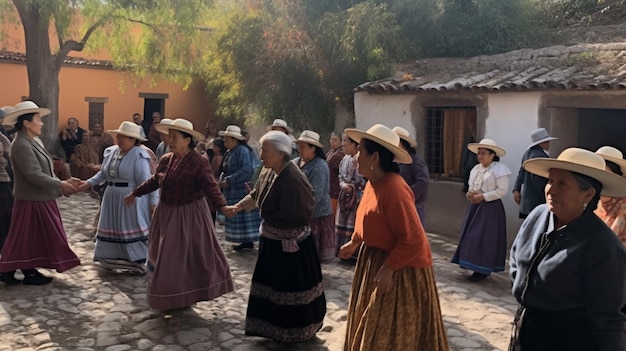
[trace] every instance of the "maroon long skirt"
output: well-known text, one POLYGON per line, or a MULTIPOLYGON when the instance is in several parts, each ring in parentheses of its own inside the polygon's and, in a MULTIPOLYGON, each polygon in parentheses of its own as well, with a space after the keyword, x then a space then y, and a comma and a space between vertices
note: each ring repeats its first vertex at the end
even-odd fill
POLYGON ((148 261, 149 268, 153 271, 147 297, 149 306, 158 310, 167 310, 187 307, 199 301, 207 301, 233 291, 233 284, 228 263, 217 239, 207 200, 203 198, 191 204, 174 206, 162 202, 158 205, 154 214, 150 230, 148 261))
POLYGON ((62 272, 79 265, 80 261, 69 246, 57 204, 55 200, 47 201, 33 201, 15 200, 13 208, 9 232, 0 256, 0 272, 9 272, 18 269, 49 268, 62 272))

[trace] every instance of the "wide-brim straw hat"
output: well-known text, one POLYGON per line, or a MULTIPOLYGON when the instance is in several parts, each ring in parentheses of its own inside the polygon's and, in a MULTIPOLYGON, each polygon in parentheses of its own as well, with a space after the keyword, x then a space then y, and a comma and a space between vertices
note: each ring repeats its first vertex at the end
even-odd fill
POLYGON ((557 137, 553 137, 549 135, 549 134, 545 128, 538 128, 531 133, 531 139, 532 143, 530 144, 528 148, 530 148, 534 146, 547 141, 555 140, 559 139, 557 137))
POLYGON ((168 134, 170 130, 175 130, 189 134, 195 142, 202 141, 206 138, 202 133, 198 132, 194 129, 193 123, 185 119, 181 118, 176 118, 171 124, 167 124, 160 123, 155 126, 156 130, 161 133, 168 134))
POLYGON ((478 149, 482 148, 491 150, 495 152, 496 156, 501 157, 505 155, 506 154, 505 150, 498 146, 497 146, 496 142, 490 139, 484 138, 478 143, 472 143, 468 144, 467 148, 471 151, 476 154, 478 153, 478 149))
POLYGON ((5 106, 0 108, 0 120, 4 119, 7 115, 15 111, 15 107, 13 106, 5 106))
POLYGON ((146 141, 148 140, 144 137, 142 135, 143 128, 133 122, 125 121, 120 124, 119 129, 113 130, 109 130, 108 133, 115 133, 123 135, 132 138, 142 141, 146 141))
POLYGON ((599 155, 607 161, 610 161, 618 165, 623 173, 626 174, 626 160, 624 160, 622 152, 616 148, 609 146, 601 146, 595 153, 599 155))
POLYGON ((407 164, 411 164, 412 160, 411 156, 404 149, 399 146, 400 142, 400 137, 391 129, 381 124, 375 124, 366 131, 352 128, 345 129, 345 133, 353 140, 360 143, 363 138, 376 142, 388 150, 393 153, 395 162, 407 164))
POLYGON ((289 126, 288 128, 287 122, 282 119, 274 119, 273 123, 265 129, 268 131, 273 130, 273 128, 277 127, 285 129, 288 133, 292 133, 293 132, 291 128, 289 126))
POLYGON ((524 169, 529 172, 543 177, 548 178, 551 169, 561 169, 582 174, 594 179, 602 184, 602 190, 601 195, 611 197, 626 197, 626 178, 605 170, 606 166, 605 160, 599 155, 588 150, 577 148, 567 148, 559 155, 557 159, 545 158, 535 158, 527 160, 523 164, 524 169))
POLYGON ((227 136, 240 140, 245 140, 245 137, 242 135, 240 127, 235 125, 228 125, 225 131, 219 131, 218 135, 223 136, 227 136))
POLYGON ((410 147, 415 147, 419 144, 414 139, 410 138, 410 133, 405 129, 401 127, 397 126, 392 129, 402 140, 404 140, 409 143, 410 147))
POLYGON ((299 138, 298 137, 297 142, 303 142, 316 146, 323 149, 324 145, 319 141, 320 139, 320 135, 316 132, 309 130, 303 130, 299 138))
POLYGON ((30 101, 22 101, 13 107, 14 110, 6 114, 1 124, 5 125, 14 126, 17 122, 20 116, 31 113, 38 113, 42 117, 46 116, 51 113, 51 110, 47 108, 41 108, 37 106, 34 102, 30 101))
MULTIPOLYGON (((162 118, 158 125, 171 125, 174 121, 174 120, 167 118, 162 118)), ((168 134, 168 132, 167 130, 161 131, 160 132, 158 128, 157 131, 162 134, 168 134)), ((155 128, 156 130, 156 125, 155 128)))

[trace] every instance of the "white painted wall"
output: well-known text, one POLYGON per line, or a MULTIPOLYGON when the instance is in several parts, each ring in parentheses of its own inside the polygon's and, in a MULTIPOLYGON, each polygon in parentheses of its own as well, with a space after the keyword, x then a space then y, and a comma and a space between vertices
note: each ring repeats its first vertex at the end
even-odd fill
POLYGON ((415 138, 415 127, 412 119, 410 105, 416 99, 416 95, 388 95, 370 94, 366 92, 359 92, 355 94, 355 103, 356 129, 366 130, 375 124, 379 123, 390 127, 399 126, 408 130, 412 138, 415 138))
POLYGON ((538 92, 508 93, 488 94, 488 116, 485 122, 485 138, 493 139, 500 146, 505 149, 506 155, 499 161, 506 165, 512 172, 510 179, 509 190, 503 201, 507 217, 507 223, 509 238, 515 235, 522 221, 518 219, 519 207, 514 201, 512 191, 521 163, 522 156, 531 142, 530 133, 538 127, 538 110, 542 93, 538 92))

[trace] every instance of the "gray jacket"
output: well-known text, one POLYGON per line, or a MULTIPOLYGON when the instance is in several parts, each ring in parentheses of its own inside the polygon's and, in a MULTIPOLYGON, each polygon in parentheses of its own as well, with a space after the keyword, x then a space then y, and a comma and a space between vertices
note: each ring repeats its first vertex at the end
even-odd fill
MULTIPOLYGON (((520 214, 527 215, 536 207, 541 204, 545 203, 545 187, 547 183, 547 179, 528 172, 521 166, 513 190, 521 192, 520 214)), ((537 145, 528 149, 524 154, 522 160, 522 164, 529 159, 544 157, 548 157, 545 151, 539 146, 537 145)))
POLYGON ((553 216, 546 204, 536 207, 523 223, 511 248, 510 265, 510 272, 513 282, 512 293, 523 306, 553 312, 579 310, 583 311, 596 342, 596 347, 592 350, 603 351, 626 350, 624 332, 626 317, 619 311, 626 303, 626 251, 614 232, 593 213, 589 211, 562 228, 556 230, 553 216), (546 253, 540 260, 537 269, 529 277, 528 289, 524 295, 525 278, 530 267, 532 259, 539 247, 538 243, 545 234, 551 243, 546 253))
POLYGON ((15 200, 35 201, 48 201, 57 199, 62 195, 60 190, 61 180, 54 175, 52 158, 38 139, 31 138, 19 131, 11 146, 11 159, 14 176, 14 196, 15 200))

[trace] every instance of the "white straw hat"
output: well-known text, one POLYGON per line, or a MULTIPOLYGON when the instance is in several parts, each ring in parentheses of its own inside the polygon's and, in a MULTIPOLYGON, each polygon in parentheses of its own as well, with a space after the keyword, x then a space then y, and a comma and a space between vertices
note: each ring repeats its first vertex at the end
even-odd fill
POLYGON ((599 155, 607 161, 610 161, 618 165, 623 173, 626 174, 626 160, 624 160, 622 152, 616 148, 609 146, 601 146, 595 153, 599 155))
POLYGON ((409 143, 410 146, 413 147, 417 146, 419 144, 414 139, 410 138, 410 133, 405 129, 401 127, 397 126, 392 129, 402 140, 404 140, 409 143))
POLYGON ((168 134, 170 130, 175 130, 186 133, 191 135, 194 141, 202 141, 206 138, 202 133, 195 131, 194 128, 193 123, 185 119, 181 118, 177 118, 170 123, 163 123, 163 120, 155 126, 156 130, 161 133, 168 134))
POLYGON ((360 144, 362 138, 376 142, 394 154, 394 161, 399 163, 410 164, 412 163, 412 158, 404 149, 400 148, 400 137, 392 130, 381 124, 375 124, 366 131, 362 131, 357 129, 351 128, 346 129, 345 132, 350 138, 360 144))
POLYGON ((233 125, 228 125, 225 131, 219 131, 218 135, 223 136, 227 136, 232 137, 239 140, 245 140, 245 137, 241 134, 241 130, 239 126, 233 125))
POLYGON ((320 135, 316 132, 309 130, 304 130, 296 141, 303 142, 322 148, 325 146, 319 141, 320 139, 320 135))
POLYGON ((142 137, 143 128, 133 122, 125 121, 120 124, 118 129, 114 130, 110 130, 107 132, 114 133, 124 135, 128 137, 134 138, 141 141, 148 141, 143 135, 142 137))
MULTIPOLYGON (((159 123, 159 125, 171 125, 174 121, 174 120, 167 118, 163 118, 159 123)), ((158 132, 162 134, 168 134, 168 131, 160 131, 157 129, 158 132)), ((156 129, 156 126, 155 127, 156 129)))
POLYGON ((274 119, 273 124, 269 126, 265 129, 268 131, 272 130, 277 127, 285 129, 288 133, 292 133, 292 130, 289 126, 288 128, 287 122, 282 119, 274 119))
POLYGON ((530 144, 528 148, 530 148, 534 146, 544 142, 559 139, 555 137, 551 137, 545 128, 538 128, 531 133, 531 139, 532 143, 530 144))
POLYGON ((603 158, 599 155, 587 150, 578 148, 567 148, 559 155, 557 159, 545 158, 535 158, 525 161, 523 165, 524 169, 531 173, 547 178, 551 169, 561 169, 582 174, 594 179, 602 184, 602 190, 601 195, 611 197, 626 197, 626 178, 605 170, 606 164, 603 158))
POLYGON ((501 157, 505 155, 506 154, 505 150, 500 147, 497 146, 496 142, 490 139, 484 138, 478 143, 472 143, 468 144, 467 148, 474 153, 477 154, 479 148, 482 148, 491 150, 495 152, 496 156, 501 157))
POLYGON ((19 117, 25 114, 34 113, 39 113, 40 117, 44 117, 50 114, 51 110, 47 108, 41 108, 36 105, 33 101, 22 101, 14 106, 14 110, 4 116, 2 124, 7 125, 13 126, 16 124, 19 117))
POLYGON ((5 106, 0 108, 0 120, 4 119, 7 115, 15 111, 15 107, 13 106, 5 106))

